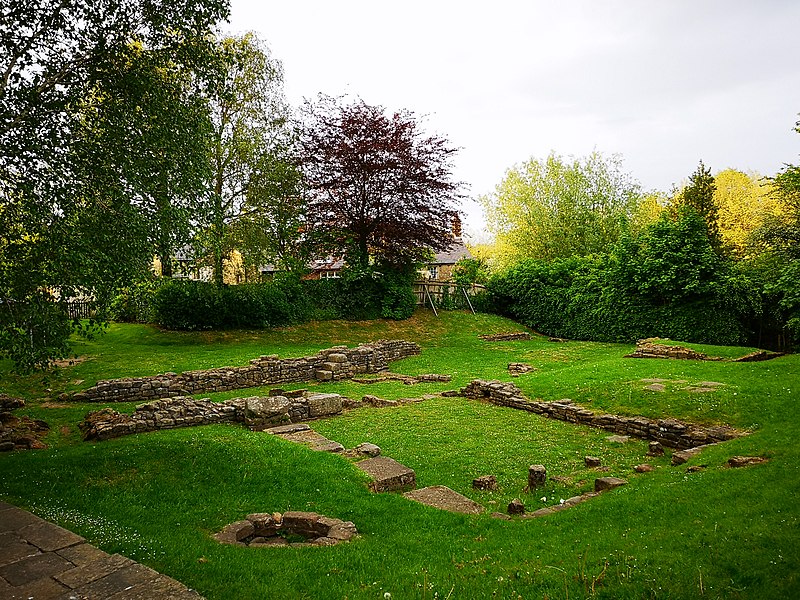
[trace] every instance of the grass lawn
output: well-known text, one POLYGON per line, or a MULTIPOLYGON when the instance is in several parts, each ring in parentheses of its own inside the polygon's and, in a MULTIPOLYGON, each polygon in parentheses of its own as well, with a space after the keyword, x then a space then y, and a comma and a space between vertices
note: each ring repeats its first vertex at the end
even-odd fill
MULTIPOLYGON (((476 598, 536 599, 595 598, 800 598, 800 416, 800 357, 792 355, 761 363, 709 362, 623 359, 633 346, 582 342, 552 343, 537 335, 531 341, 485 342, 478 334, 524 330, 520 325, 495 316, 421 311, 406 322, 315 323, 279 330, 251 332, 166 333, 148 326, 114 325, 97 340, 75 342, 82 360, 49 376, 18 377, 0 361, 0 391, 28 399, 22 413, 51 423, 47 450, 0 454, 0 497, 73 530, 107 551, 123 554, 178 579, 210 599, 251 598, 476 598), (391 399, 455 389, 476 378, 509 380, 507 362, 527 362, 537 370, 513 380, 530 398, 571 399, 597 411, 730 424, 752 434, 708 449, 687 465, 670 467, 669 457, 645 458, 647 442, 612 443, 604 432, 461 398, 441 398, 394 408, 361 409, 312 424, 320 433, 349 447, 368 440, 417 472, 418 486, 447 485, 487 507, 484 516, 462 516, 427 507, 393 494, 370 494, 363 475, 347 460, 234 426, 210 426, 144 434, 98 443, 81 442, 76 425, 88 411, 105 405, 48 402, 62 391, 85 388, 100 379, 241 364, 260 355, 301 356, 335 344, 351 345, 381 338, 400 338, 419 342, 423 354, 393 364, 392 371, 409 374, 438 373, 453 375, 453 382, 407 386, 398 382, 314 384, 315 389, 356 397, 372 394, 391 399), (209 535, 250 513, 291 510, 309 510, 354 522, 362 535, 358 540, 328 548, 242 548, 219 545, 209 535), (537 519, 502 521, 488 515, 519 496, 531 511, 592 488, 597 472, 584 467, 584 455, 600 456, 610 475, 628 478, 629 484, 563 512, 537 519), (524 492, 528 465, 542 463, 560 480, 532 493, 524 492), (741 469, 724 468, 730 455, 766 455, 768 463, 741 469), (495 492, 471 490, 472 478, 496 474, 500 488, 495 492), (693 393, 685 389, 706 380, 721 383, 715 392, 693 393), (650 378, 666 379, 663 393, 643 389, 650 378), (638 476, 631 467, 649 461, 656 471, 638 476), (688 474, 689 465, 707 466, 688 474)), ((735 357, 752 349, 690 345, 713 356, 735 357)), ((219 400, 258 392, 244 390, 211 396, 219 400)))

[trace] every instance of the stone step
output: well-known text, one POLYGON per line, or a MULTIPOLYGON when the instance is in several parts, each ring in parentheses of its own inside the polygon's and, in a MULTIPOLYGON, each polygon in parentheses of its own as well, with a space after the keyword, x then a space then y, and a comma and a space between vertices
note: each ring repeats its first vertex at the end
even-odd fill
POLYGON ((413 470, 390 458, 382 456, 380 456, 355 463, 357 467, 371 477, 373 481, 368 485, 373 492, 380 492, 395 491, 407 489, 414 489, 416 486, 416 476, 413 470))
POLYGON ((423 504, 447 511, 465 514, 481 514, 484 510, 483 506, 445 486, 437 485, 410 491, 404 494, 405 497, 423 504))

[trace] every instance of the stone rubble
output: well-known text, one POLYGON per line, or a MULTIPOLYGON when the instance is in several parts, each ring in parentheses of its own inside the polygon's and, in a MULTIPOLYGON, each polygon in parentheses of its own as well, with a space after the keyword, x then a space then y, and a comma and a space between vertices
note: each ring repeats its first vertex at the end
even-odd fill
POLYGON ((669 359, 698 360, 722 360, 719 358, 713 357, 709 357, 705 354, 684 347, 672 345, 667 345, 659 342, 659 338, 646 338, 638 341, 634 352, 625 356, 625 358, 646 358, 669 359))
POLYGON ((527 332, 510 332, 508 333, 502 333, 494 334, 480 335, 479 338, 486 341, 510 341, 531 340, 531 334, 527 332))

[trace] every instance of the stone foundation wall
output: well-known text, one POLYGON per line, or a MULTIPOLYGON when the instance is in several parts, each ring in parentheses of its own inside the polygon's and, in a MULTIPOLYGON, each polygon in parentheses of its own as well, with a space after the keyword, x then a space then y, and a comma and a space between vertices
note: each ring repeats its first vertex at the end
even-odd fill
POLYGON ((343 405, 342 397, 337 394, 308 393, 301 390, 297 394, 260 397, 237 398, 222 402, 214 402, 209 399, 196 399, 184 397, 165 398, 140 405, 131 414, 121 413, 109 408, 89 413, 79 425, 85 440, 104 440, 131 434, 183 427, 224 423, 240 423, 253 428, 260 428, 312 419, 341 413, 343 405))
POLYGON ((598 414, 591 410, 574 404, 568 399, 550 402, 528 400, 515 385, 496 381, 474 380, 460 391, 461 395, 468 398, 487 400, 491 403, 540 414, 558 420, 586 425, 606 430, 617 434, 657 441, 670 448, 686 449, 741 437, 741 433, 727 426, 704 426, 688 423, 675 419, 665 419, 655 420, 640 416, 630 417, 607 414, 598 414))
POLYGON ((420 353, 420 348, 416 343, 399 340, 382 340, 350 349, 345 346, 339 346, 320 351, 317 355, 300 358, 280 359, 277 355, 265 356, 251 360, 249 365, 238 367, 224 367, 215 369, 190 371, 179 374, 169 373, 153 376, 100 381, 94 387, 62 398, 85 402, 144 402, 163 398, 224 391, 269 385, 301 382, 349 379, 358 374, 377 373, 388 369, 390 363, 420 353))

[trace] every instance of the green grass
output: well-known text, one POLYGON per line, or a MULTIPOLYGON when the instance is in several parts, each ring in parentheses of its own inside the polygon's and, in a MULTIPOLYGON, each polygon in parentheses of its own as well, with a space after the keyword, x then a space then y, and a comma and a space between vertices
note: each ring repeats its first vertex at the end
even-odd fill
MULTIPOLYGON (((319 323, 267 332, 169 333, 145 326, 112 325, 107 334, 93 341, 77 341, 78 353, 88 359, 47 378, 13 376, 9 364, 0 364, 0 391, 25 396, 30 404, 20 412, 50 422, 49 450, 0 454, 0 496, 74 530, 109 552, 120 552, 182 581, 209 598, 383 598, 387 591, 395 598, 800 598, 800 422, 797 399, 800 394, 800 359, 793 355, 762 363, 709 362, 623 359, 633 346, 579 342, 551 343, 540 337, 519 342, 484 342, 477 335, 525 329, 495 316, 420 312, 407 322, 319 323), (399 398, 461 387, 475 377, 512 381, 505 368, 510 361, 528 362, 538 370, 512 380, 534 399, 570 398, 594 410, 730 424, 753 433, 707 450, 689 464, 708 466, 695 474, 669 464, 669 458, 646 459, 646 442, 610 443, 606 433, 462 398, 442 398, 387 409, 362 409, 313 423, 317 430, 349 447, 368 440, 416 471, 419 485, 447 485, 487 507, 480 517, 451 514, 408 501, 396 494, 369 494, 362 474, 347 460, 234 426, 215 426, 151 433, 98 443, 80 442, 77 425, 85 413, 103 405, 46 402, 63 391, 86 387, 99 379, 240 364, 261 354, 301 356, 335 344, 353 344, 380 338, 402 338, 420 342, 423 354, 394 364, 392 370, 406 374, 441 373, 453 375, 453 383, 406 386, 396 381, 367 385, 348 382, 313 385, 320 391, 399 398), (209 535, 249 512, 309 510, 356 522, 361 539, 329 548, 246 549, 216 544, 209 535), (590 489, 597 473, 583 466, 584 455, 600 456, 610 475, 625 477, 631 483, 566 511, 535 520, 499 521, 488 516, 519 496, 531 510, 590 489), (541 463, 562 480, 534 493, 524 493, 528 465, 541 463), (744 469, 723 468, 727 458, 738 453, 770 456, 769 463, 744 469), (482 474, 497 475, 498 492, 472 491, 470 481, 482 474), (684 389, 705 380, 724 383, 716 392, 693 393, 684 389), (643 390, 647 378, 668 379, 664 393, 643 390), (654 473, 637 476, 630 467, 646 460, 657 467, 654 473)), ((736 357, 752 349, 702 346, 709 355, 736 357)), ((212 395, 217 399, 253 393, 248 391, 212 395)), ((117 410, 132 410, 133 405, 112 405, 117 410)))

